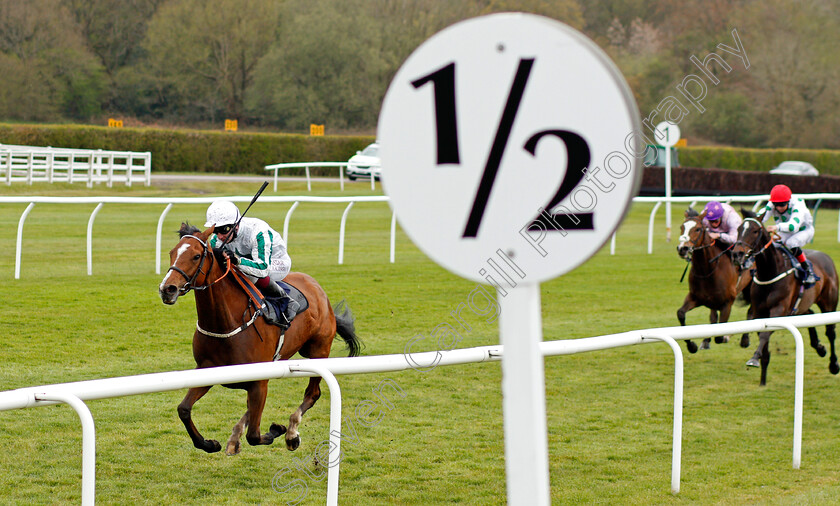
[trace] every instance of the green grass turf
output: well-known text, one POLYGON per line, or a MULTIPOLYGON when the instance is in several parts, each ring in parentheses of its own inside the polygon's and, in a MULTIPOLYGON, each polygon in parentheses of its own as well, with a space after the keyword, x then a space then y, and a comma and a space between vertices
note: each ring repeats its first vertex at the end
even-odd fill
MULTIPOLYGON (((753 352, 729 343, 686 357, 682 479, 680 495, 670 494, 673 356, 666 344, 655 344, 545 359, 552 501, 556 503, 665 504, 828 504, 840 501, 837 430, 840 425, 840 378, 829 375, 827 360, 806 349, 802 468, 792 470, 793 386, 793 342, 788 332, 776 332, 771 341, 772 356, 767 387, 758 388, 758 371, 743 367, 753 352)), ((94 205, 37 204, 25 222, 21 279, 13 280, 16 226, 26 204, 0 204, 0 390, 52 383, 193 368, 190 342, 196 320, 192 295, 171 306, 163 306, 156 291, 162 276, 154 273, 154 238, 162 205, 105 204, 94 225, 93 276, 86 276, 85 228, 94 205)), ((345 429, 352 423, 359 440, 342 443, 340 502, 347 504, 500 504, 505 502, 504 446, 499 362, 395 373, 341 376, 345 429), (376 398, 371 390, 388 378, 404 391, 370 428, 358 422, 354 408, 376 398)), ((324 504, 327 480, 313 457, 317 444, 329 437, 328 390, 318 403, 304 418, 301 449, 291 454, 281 442, 269 447, 244 447, 240 456, 209 455, 193 448, 174 410, 185 392, 171 392, 89 402, 97 427, 97 500, 103 504, 280 504, 293 499, 302 488, 278 494, 271 483, 306 485, 302 504, 324 504)), ((344 265, 337 265, 339 223, 344 205, 302 204, 293 215, 289 236, 293 268, 314 275, 334 301, 346 299, 355 313, 365 355, 402 353, 407 342, 418 334, 429 335, 440 323, 455 323, 451 314, 476 286, 436 266, 398 230, 396 264, 389 264, 390 211, 386 203, 357 204, 349 214, 344 265)), ((646 254, 649 205, 636 205, 618 231, 616 255, 610 255, 608 246, 575 271, 541 286, 545 340, 586 337, 635 329, 673 325, 687 287, 679 281, 684 265, 664 236, 664 210, 659 210, 653 256, 646 254)), ((81 431, 76 414, 66 405, 0 412, 0 503, 50 504, 79 502, 81 431)), ((3 195, 113 195, 136 196, 250 195, 257 183, 168 183, 164 185, 85 189, 82 185, 3 186, 3 195)), ((195 422, 206 437, 224 441, 245 408, 244 392, 215 387, 194 408, 195 422)), ((273 380, 262 424, 284 423, 301 400, 306 379, 273 380)), ((468 311, 460 314, 470 326, 458 347, 498 344, 498 323, 468 311)), ((175 205, 166 218, 162 261, 166 262, 181 220, 203 223, 204 205, 175 205)), ((815 247, 839 259, 836 211, 824 209, 818 212, 815 247)), ((348 183, 343 194, 336 183, 313 183, 315 195, 372 195, 368 183, 348 183)), ((281 230, 288 204, 257 203, 251 212, 281 230)), ((306 195, 305 182, 282 183, 278 195, 306 195)), ((702 307, 689 313, 689 324, 707 323, 708 311, 702 307)), ((744 319, 745 308, 737 307, 731 319, 744 319)), ((339 342, 332 356, 345 354, 339 342)))

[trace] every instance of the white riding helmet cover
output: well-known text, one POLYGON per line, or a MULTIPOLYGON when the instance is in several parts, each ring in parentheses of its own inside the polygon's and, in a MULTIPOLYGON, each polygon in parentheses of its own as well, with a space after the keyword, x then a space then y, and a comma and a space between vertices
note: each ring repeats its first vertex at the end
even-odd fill
POLYGON ((227 225, 236 223, 240 216, 239 208, 232 202, 224 200, 220 200, 212 203, 207 210, 205 227, 227 225))

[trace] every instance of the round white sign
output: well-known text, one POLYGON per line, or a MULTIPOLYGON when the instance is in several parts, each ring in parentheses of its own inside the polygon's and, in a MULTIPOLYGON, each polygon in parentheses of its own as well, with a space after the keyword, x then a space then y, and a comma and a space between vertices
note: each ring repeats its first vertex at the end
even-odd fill
POLYGON ((645 148, 640 142, 639 114, 630 90, 617 68, 593 42, 564 24, 540 16, 505 12, 467 20, 446 28, 423 43, 405 62, 393 79, 384 100, 378 124, 383 187, 404 230, 421 249, 439 264, 466 278, 502 287, 548 280, 579 266, 602 247, 622 220, 642 179, 638 161, 645 148))
POLYGON ((680 139, 680 130, 677 124, 667 121, 663 121, 656 126, 654 134, 655 136, 655 140, 665 147, 673 147, 680 139))

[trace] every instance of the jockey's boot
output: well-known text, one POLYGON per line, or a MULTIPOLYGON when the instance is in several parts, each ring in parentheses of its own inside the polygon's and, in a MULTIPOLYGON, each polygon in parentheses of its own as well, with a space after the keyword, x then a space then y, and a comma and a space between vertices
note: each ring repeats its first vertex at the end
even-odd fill
POLYGON ((801 267, 805 270, 805 275, 803 281, 802 280, 804 286, 809 287, 816 283, 820 278, 816 275, 812 264, 810 260, 806 260, 800 263, 801 267))
MULTIPOLYGON (((287 300, 286 308, 283 314, 284 321, 282 326, 288 326, 300 307, 299 303, 295 300, 289 297, 285 290, 280 287, 275 281, 269 280, 268 285, 261 290, 264 296, 280 301, 287 300)), ((276 320, 280 320, 280 318, 275 318, 276 320)))

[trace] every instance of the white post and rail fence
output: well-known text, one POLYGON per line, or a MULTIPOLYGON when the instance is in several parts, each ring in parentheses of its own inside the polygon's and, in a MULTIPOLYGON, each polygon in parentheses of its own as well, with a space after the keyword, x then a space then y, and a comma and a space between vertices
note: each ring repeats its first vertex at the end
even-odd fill
MULTIPOLYGON (((327 490, 327 505, 337 505, 341 454, 341 392, 336 376, 403 371, 427 364, 446 365, 499 361, 505 353, 502 344, 472 348, 403 354, 345 358, 310 359, 250 364, 149 374, 29 387, 0 392, 0 411, 64 403, 70 405, 79 414, 82 425, 82 504, 93 505, 95 498, 95 424, 85 401, 185 389, 193 387, 288 377, 322 376, 330 390, 330 451, 327 490)), ((840 322, 840 312, 691 326, 656 328, 578 339, 547 341, 539 343, 542 356, 569 355, 661 341, 667 342, 674 354, 674 403, 670 489, 675 494, 680 491, 683 400, 683 356, 677 340, 712 337, 717 335, 772 330, 789 330, 795 341, 794 399, 792 437, 792 466, 797 470, 801 465, 804 377, 804 343, 799 328, 819 326, 840 322)))
MULTIPOLYGON (((304 168, 307 184, 307 190, 312 191, 311 187, 310 168, 317 168, 321 167, 332 168, 338 168, 340 187, 341 191, 344 191, 344 171, 348 164, 347 162, 298 162, 294 163, 282 163, 265 166, 265 170, 274 170, 273 183, 274 191, 277 192, 278 182, 278 171, 282 169, 291 169, 304 168)), ((370 178, 371 190, 375 190, 375 176, 371 170, 370 178)))
POLYGON ((90 188, 95 183, 105 182, 109 188, 116 182, 121 182, 129 186, 136 182, 151 186, 151 152, 112 151, 97 149, 80 149, 7 145, 0 144, 0 179, 10 186, 14 182, 24 182, 30 185, 37 182, 57 183, 62 182, 69 183, 84 182, 90 188))

